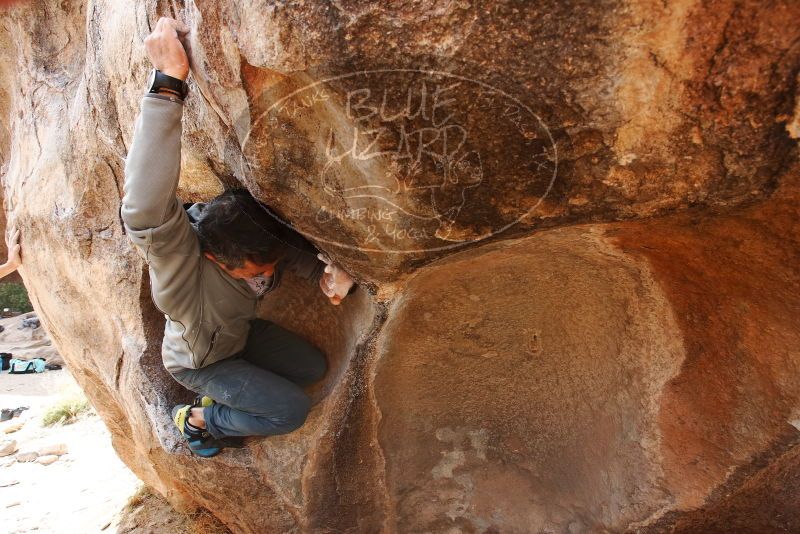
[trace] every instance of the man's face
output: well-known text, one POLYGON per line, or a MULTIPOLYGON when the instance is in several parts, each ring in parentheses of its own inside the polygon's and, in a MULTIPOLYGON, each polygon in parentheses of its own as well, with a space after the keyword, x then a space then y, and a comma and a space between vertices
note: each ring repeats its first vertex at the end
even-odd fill
POLYGON ((259 275, 262 275, 266 277, 273 276, 275 266, 277 262, 262 264, 258 264, 246 259, 242 267, 231 269, 216 259, 213 254, 206 252, 206 257, 218 265, 231 276, 234 278, 241 279, 252 278, 259 275))

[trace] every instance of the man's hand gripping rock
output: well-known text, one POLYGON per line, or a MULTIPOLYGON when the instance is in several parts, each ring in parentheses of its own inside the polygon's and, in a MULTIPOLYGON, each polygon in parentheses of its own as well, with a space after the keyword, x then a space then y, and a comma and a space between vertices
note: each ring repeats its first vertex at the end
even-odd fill
POLYGON ((162 17, 158 21, 153 32, 144 39, 145 48, 154 68, 169 76, 183 80, 187 79, 189 72, 189 62, 183 41, 190 29, 183 23, 169 17, 162 17))
POLYGON ((326 264, 323 275, 320 279, 319 285, 322 291, 329 299, 332 304, 337 305, 347 296, 354 283, 353 279, 342 268, 335 264, 326 256, 320 253, 317 257, 326 264))

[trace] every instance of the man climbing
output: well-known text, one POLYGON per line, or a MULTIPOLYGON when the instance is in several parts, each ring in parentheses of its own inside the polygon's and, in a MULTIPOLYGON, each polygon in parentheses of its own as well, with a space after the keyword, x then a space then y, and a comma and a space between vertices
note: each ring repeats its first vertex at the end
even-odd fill
POLYGON ((338 304, 355 287, 349 275, 318 252, 308 241, 276 219, 269 209, 243 190, 228 191, 206 203, 182 207, 176 197, 181 157, 181 119, 190 64, 181 40, 189 31, 175 19, 161 18, 144 44, 155 69, 136 124, 133 143, 127 157, 125 191, 120 213, 129 237, 148 263, 153 301, 166 318, 162 355, 165 367, 180 384, 200 394, 193 404, 175 406, 172 417, 194 453, 206 457, 219 453, 226 437, 281 434, 293 431, 305 422, 311 402, 301 387, 319 381, 326 371, 326 360, 319 350, 297 335, 273 323, 255 318, 258 299, 277 285, 285 268, 316 282, 333 304, 338 304))

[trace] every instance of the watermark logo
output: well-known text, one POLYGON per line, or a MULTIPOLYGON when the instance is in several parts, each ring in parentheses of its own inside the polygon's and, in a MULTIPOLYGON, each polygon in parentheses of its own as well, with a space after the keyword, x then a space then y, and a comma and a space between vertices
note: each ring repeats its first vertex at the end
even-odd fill
POLYGON ((486 83, 447 72, 409 69, 386 69, 352 73, 315 80, 294 80, 274 86, 260 101, 261 110, 251 116, 240 138, 249 169, 255 180, 300 180, 315 192, 313 230, 303 229, 308 237, 321 242, 368 251, 415 253, 450 249, 487 238, 507 229, 535 211, 552 188, 557 174, 558 150, 549 129, 532 108, 516 97, 486 83), (347 241, 335 236, 347 234, 347 241))

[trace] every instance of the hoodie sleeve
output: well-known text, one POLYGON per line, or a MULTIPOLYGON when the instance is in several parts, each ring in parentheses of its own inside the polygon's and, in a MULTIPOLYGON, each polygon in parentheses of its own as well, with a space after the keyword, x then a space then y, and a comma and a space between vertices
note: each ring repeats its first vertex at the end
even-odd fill
POLYGON ((317 283, 322 275, 324 270, 325 264, 317 258, 318 251, 316 247, 294 230, 290 230, 293 234, 290 239, 286 239, 287 244, 289 245, 287 255, 278 263, 278 268, 287 269, 293 272, 299 276, 311 282, 317 283))
POLYGON ((177 255, 182 256, 196 255, 199 249, 197 239, 185 213, 176 197, 181 161, 181 122, 183 107, 181 100, 160 95, 147 95, 142 99, 140 113, 136 123, 133 142, 126 161, 124 193, 120 214, 128 236, 149 263, 158 258, 177 255))
POLYGON ((194 315, 199 302, 196 292, 200 261, 199 242, 185 211, 179 203, 176 194, 180 171, 181 149, 181 122, 183 106, 179 100, 153 95, 142 98, 140 113, 136 123, 133 142, 126 161, 124 195, 120 211, 127 235, 144 258, 149 267, 152 296, 158 308, 172 320, 179 322, 194 315))

